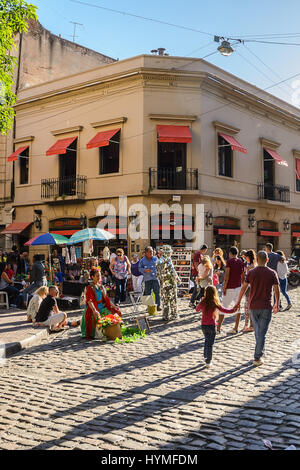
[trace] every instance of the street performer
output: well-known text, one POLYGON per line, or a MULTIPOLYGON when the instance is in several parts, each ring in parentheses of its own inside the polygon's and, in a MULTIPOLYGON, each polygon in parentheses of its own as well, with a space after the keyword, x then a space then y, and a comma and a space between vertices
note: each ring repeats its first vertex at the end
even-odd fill
POLYGON ((121 315, 120 309, 115 306, 110 300, 101 284, 101 274, 100 269, 94 268, 90 271, 90 276, 93 282, 87 287, 86 294, 86 307, 83 313, 81 321, 81 329, 82 337, 90 340, 95 338, 98 316, 103 316, 111 313, 121 315))

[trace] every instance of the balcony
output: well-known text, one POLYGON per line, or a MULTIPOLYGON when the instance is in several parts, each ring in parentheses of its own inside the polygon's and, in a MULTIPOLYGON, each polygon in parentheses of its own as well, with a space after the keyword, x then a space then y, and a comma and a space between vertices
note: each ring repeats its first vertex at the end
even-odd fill
POLYGON ((262 182, 258 184, 258 199, 261 200, 267 200, 279 202, 284 203, 290 203, 290 187, 286 186, 267 184, 266 184, 262 182))
POLYGON ((176 168, 149 168, 149 184, 150 190, 198 190, 198 169, 184 169, 181 167, 176 168))
POLYGON ((86 195, 86 188, 87 176, 73 176, 75 177, 59 178, 43 179, 41 182, 41 199, 52 199, 56 200, 60 197, 62 200, 69 199, 84 199, 86 195))

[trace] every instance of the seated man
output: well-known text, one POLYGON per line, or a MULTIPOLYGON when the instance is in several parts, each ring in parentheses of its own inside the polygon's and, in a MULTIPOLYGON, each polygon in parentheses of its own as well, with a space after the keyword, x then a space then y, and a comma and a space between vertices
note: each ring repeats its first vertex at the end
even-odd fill
POLYGON ((55 330, 60 329, 67 324, 67 313, 59 312, 56 300, 56 298, 59 293, 57 286, 51 286, 49 289, 49 293, 46 298, 42 301, 36 316, 35 321, 38 326, 48 326, 51 330, 55 330))

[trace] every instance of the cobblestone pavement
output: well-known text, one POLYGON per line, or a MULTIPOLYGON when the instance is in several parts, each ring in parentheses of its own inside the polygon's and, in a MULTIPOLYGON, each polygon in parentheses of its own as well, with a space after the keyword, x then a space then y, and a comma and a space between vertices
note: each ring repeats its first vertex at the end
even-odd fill
POLYGON ((198 315, 194 316, 186 298, 180 301, 180 320, 165 325, 159 317, 151 318, 151 334, 136 343, 120 345, 113 343, 88 342, 80 338, 80 329, 73 329, 58 335, 52 335, 48 341, 9 359, 0 369, 0 449, 103 449, 108 450, 127 449, 187 449, 191 450, 210 449, 264 449, 262 439, 270 439, 275 449, 282 449, 293 443, 300 450, 300 367, 291 358, 300 348, 293 343, 300 338, 300 296, 295 289, 291 294, 294 306, 290 311, 278 313, 273 319, 268 333, 265 364, 257 368, 251 367, 254 345, 254 333, 227 335, 235 316, 228 315, 224 323, 224 333, 216 339, 212 368, 206 370, 203 365, 203 339, 198 315))

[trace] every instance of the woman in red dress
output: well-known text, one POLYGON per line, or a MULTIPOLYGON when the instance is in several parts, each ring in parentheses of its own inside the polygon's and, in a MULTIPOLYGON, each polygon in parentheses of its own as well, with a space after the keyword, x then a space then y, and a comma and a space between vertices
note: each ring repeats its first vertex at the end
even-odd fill
POLYGON ((121 312, 110 300, 106 294, 105 290, 102 287, 100 282, 101 280, 101 275, 100 270, 95 268, 91 270, 90 276, 93 282, 87 287, 86 294, 86 307, 83 313, 81 321, 81 329, 82 337, 88 339, 94 339, 95 337, 97 322, 99 316, 104 316, 111 313, 116 313, 121 316, 121 312))

